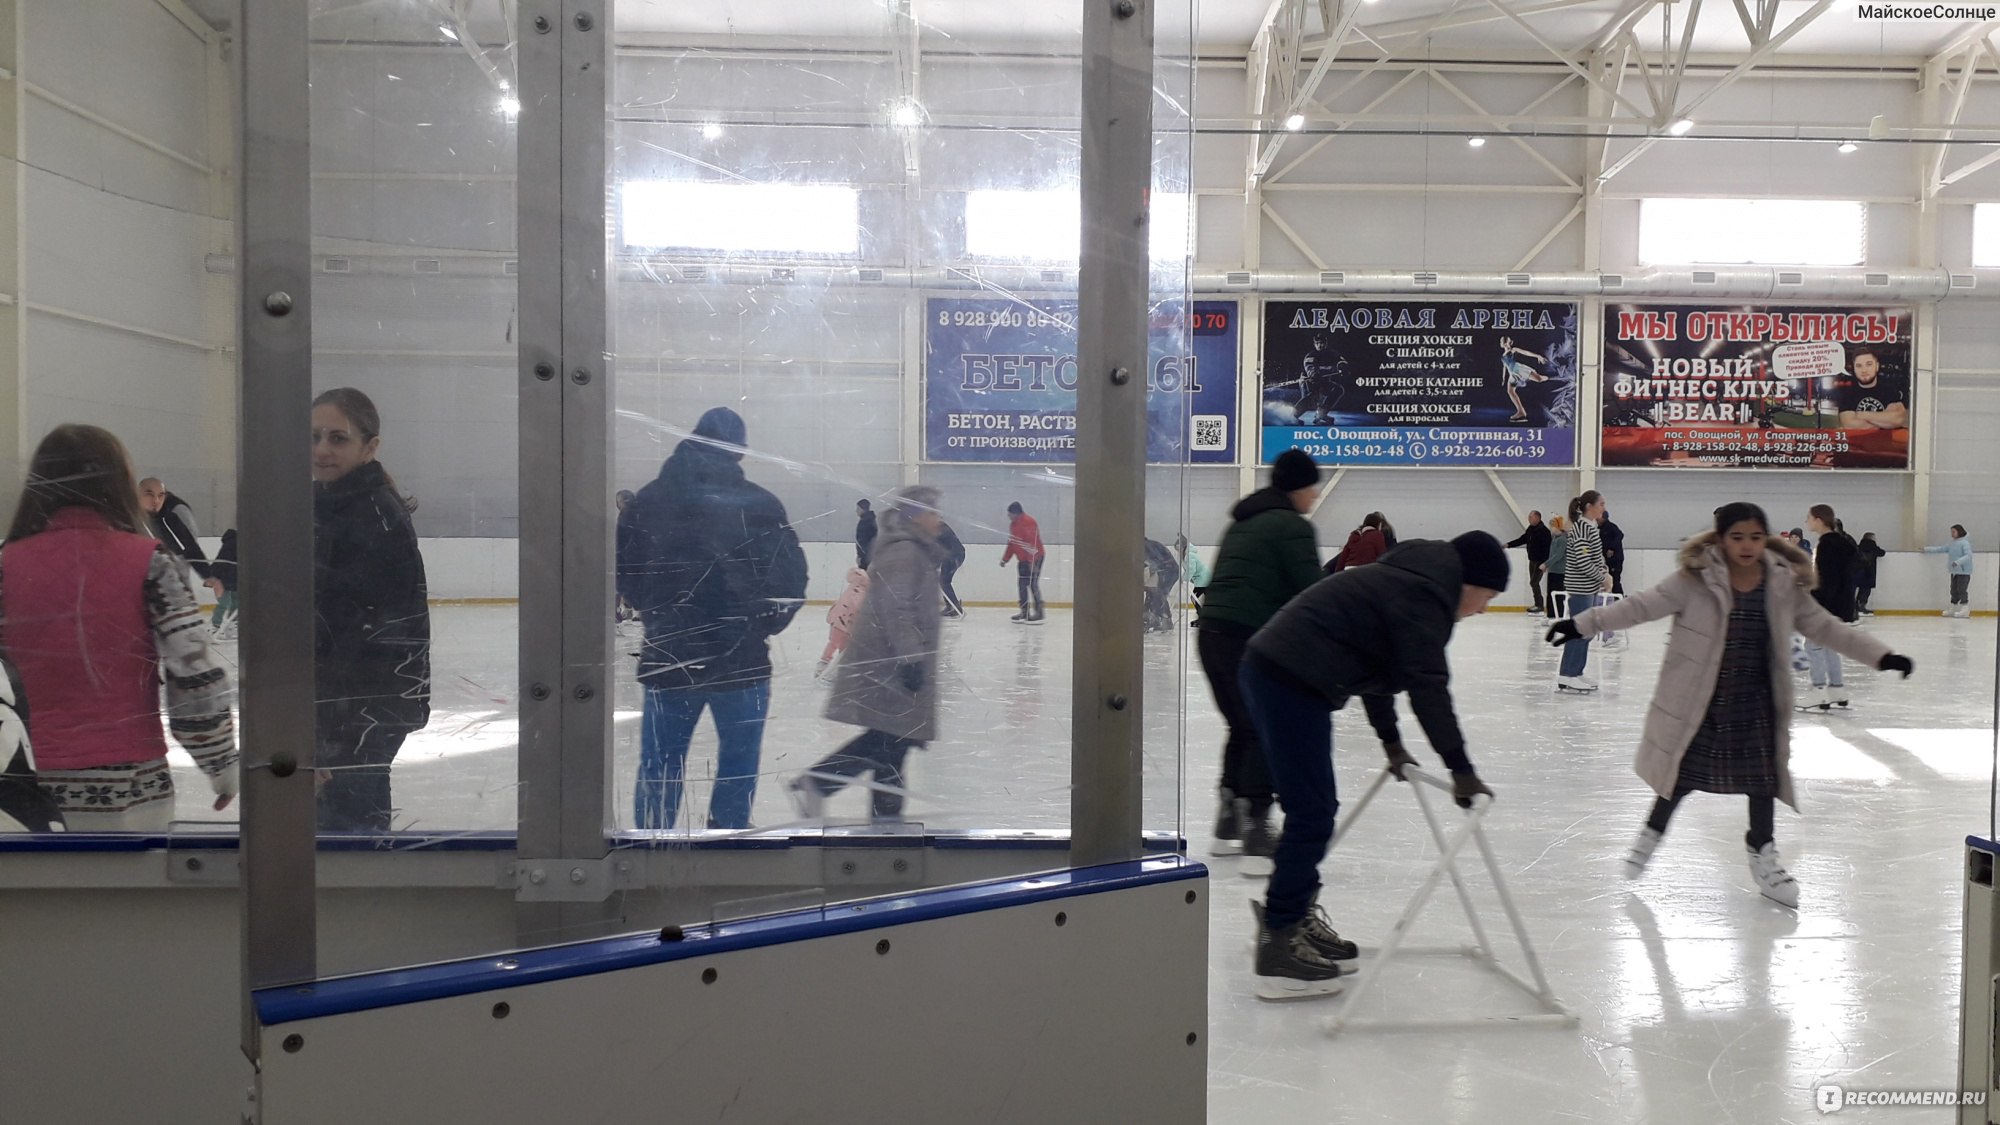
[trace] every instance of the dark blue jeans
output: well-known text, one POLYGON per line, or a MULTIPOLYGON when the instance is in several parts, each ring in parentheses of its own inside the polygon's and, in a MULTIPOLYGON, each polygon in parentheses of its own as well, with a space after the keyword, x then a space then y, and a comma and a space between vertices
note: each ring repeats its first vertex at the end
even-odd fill
POLYGON ((1309 911, 1321 885, 1318 870, 1333 837, 1339 804, 1333 761, 1332 710, 1324 698, 1276 672, 1273 665, 1253 653, 1245 656, 1238 676, 1244 699, 1255 727, 1275 790, 1282 795, 1284 819, 1265 902, 1267 924, 1274 932, 1298 922, 1309 911))
POLYGON ((642 747, 635 789, 635 827, 643 829, 674 828, 682 799, 684 765, 694 731, 704 708, 712 709, 719 742, 715 782, 708 812, 708 828, 747 829, 758 780, 762 736, 770 700, 770 681, 761 681, 746 687, 723 691, 687 691, 646 688, 642 726, 642 747))

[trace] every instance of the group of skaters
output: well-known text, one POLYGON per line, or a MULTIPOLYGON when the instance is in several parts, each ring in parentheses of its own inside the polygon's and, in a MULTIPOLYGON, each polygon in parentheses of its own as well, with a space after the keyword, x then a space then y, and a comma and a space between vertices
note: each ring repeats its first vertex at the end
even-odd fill
MULTIPOLYGON (((673 829, 680 822, 686 758, 701 715, 711 713, 718 737, 716 776, 705 819, 709 830, 749 829, 758 782, 773 673, 768 641, 789 627, 806 597, 807 558, 781 501, 745 476, 748 429, 736 411, 718 406, 706 412, 648 485, 620 499, 616 541, 618 601, 644 629, 637 676, 645 694, 633 819, 639 829, 673 829)), ((941 621, 967 613, 952 578, 968 557, 962 540, 942 517, 940 490, 919 484, 896 491, 879 511, 869 498, 856 503, 855 562, 827 615, 829 634, 815 676, 832 684, 824 716, 862 731, 791 780, 788 788, 803 815, 821 816, 826 798, 866 775, 873 819, 892 822, 903 815, 907 755, 937 738, 937 669, 941 621)), ((1040 579, 1048 554, 1035 519, 1016 501, 1008 506, 1008 540, 999 563, 1017 569, 1019 608, 1012 621, 1033 627, 1047 620, 1040 579)))
MULTIPOLYGON (((175 788, 166 753, 169 735, 192 757, 221 811, 231 805, 239 786, 230 663, 215 645, 234 621, 235 534, 225 533, 216 559, 204 556, 192 508, 156 478, 138 480, 124 443, 100 427, 68 423, 53 429, 36 445, 0 558, 0 649, 6 656, 0 692, 0 829, 166 832, 174 816, 175 788), (204 622, 195 591, 200 581, 217 597, 216 613, 204 622)), ((392 824, 390 766, 408 735, 428 724, 430 709, 430 636, 425 572, 411 515, 416 503, 398 490, 378 459, 383 424, 374 403, 360 390, 340 387, 317 396, 311 414, 314 549, 315 759, 320 831, 380 832, 392 824)))
MULTIPOLYGON (((1494 796, 1474 767, 1452 701, 1446 649, 1457 621, 1482 612, 1509 584, 1511 568, 1502 542, 1478 529, 1444 540, 1393 540, 1387 522, 1374 513, 1324 569, 1309 518, 1319 487, 1319 467, 1295 449, 1273 462, 1269 484, 1236 504, 1204 592, 1197 645, 1202 668, 1227 726, 1215 835, 1220 845, 1273 861, 1265 898, 1253 905, 1259 927, 1254 972, 1259 996, 1285 1000, 1333 993, 1361 951, 1335 929, 1319 899, 1320 875, 1338 813, 1331 715, 1358 696, 1390 772, 1400 781, 1415 763, 1400 737, 1393 697, 1404 695, 1449 775, 1453 799, 1463 809, 1494 796), (1271 822, 1274 804, 1284 809, 1281 828, 1271 822)), ((1675 573, 1653 587, 1613 601, 1623 537, 1607 548, 1605 498, 1590 490, 1568 504, 1560 549, 1537 517, 1515 545, 1528 547, 1532 575, 1559 575, 1571 612, 1548 625, 1546 639, 1564 650, 1562 678, 1580 678, 1591 639, 1672 617, 1667 653, 1634 767, 1657 795, 1625 859, 1627 876, 1641 875, 1681 801, 1692 791, 1745 795, 1750 805, 1745 859, 1760 892, 1795 908, 1798 884, 1783 866, 1773 838, 1775 801, 1797 806, 1789 769, 1790 637, 1797 631, 1811 646, 1908 677, 1914 663, 1850 623, 1853 586, 1843 578, 1826 591, 1805 552, 1777 535, 1758 506, 1741 501, 1716 508, 1711 526, 1683 542, 1675 573)), ((1832 509, 1816 505, 1807 525, 1822 537, 1840 534, 1832 509)))

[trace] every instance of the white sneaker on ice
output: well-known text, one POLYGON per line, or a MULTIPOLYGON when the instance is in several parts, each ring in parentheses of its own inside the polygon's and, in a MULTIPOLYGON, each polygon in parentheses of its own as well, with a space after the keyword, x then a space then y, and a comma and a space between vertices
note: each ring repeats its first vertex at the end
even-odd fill
POLYGON ((1590 693, 1597 691, 1599 687, 1598 682, 1583 676, 1559 676, 1556 682, 1556 687, 1559 692, 1590 693))
POLYGON ((1963 619, 1969 619, 1971 613, 1969 605, 1961 605, 1955 615, 1957 617, 1963 619))
POLYGON ((1641 876, 1662 836, 1661 832, 1645 825, 1634 841, 1625 859, 1625 878, 1636 879, 1641 876))
POLYGON ((1796 908, 1798 904, 1798 884, 1781 865, 1774 843, 1768 842, 1759 849, 1748 851, 1748 864, 1752 875, 1764 896, 1787 907, 1796 908))
POLYGON ((1941 616, 1946 617, 1954 617, 1958 616, 1955 606, 1949 606, 1941 612, 1941 616))

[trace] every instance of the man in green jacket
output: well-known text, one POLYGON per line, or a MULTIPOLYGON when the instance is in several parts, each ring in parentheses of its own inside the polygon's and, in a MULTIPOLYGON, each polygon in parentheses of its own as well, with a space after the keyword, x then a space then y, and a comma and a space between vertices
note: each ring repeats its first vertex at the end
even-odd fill
POLYGON ((1197 648, 1203 670, 1228 729, 1220 785, 1220 808, 1215 826, 1216 854, 1272 855, 1277 842, 1269 821, 1274 794, 1263 752, 1237 680, 1248 641, 1281 607, 1322 577, 1316 531, 1304 514, 1310 512, 1318 494, 1319 470, 1310 455, 1295 449, 1281 453, 1272 465, 1270 485, 1246 496, 1232 509, 1232 524, 1224 534, 1201 605, 1197 648))

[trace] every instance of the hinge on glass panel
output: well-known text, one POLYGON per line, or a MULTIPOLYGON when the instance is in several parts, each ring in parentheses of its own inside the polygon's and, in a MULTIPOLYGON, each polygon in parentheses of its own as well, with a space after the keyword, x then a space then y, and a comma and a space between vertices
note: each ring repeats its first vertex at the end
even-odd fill
POLYGON ((518 902, 600 902, 616 891, 630 889, 637 881, 637 865, 630 856, 619 855, 596 859, 517 859, 506 865, 502 875, 510 874, 518 902))

